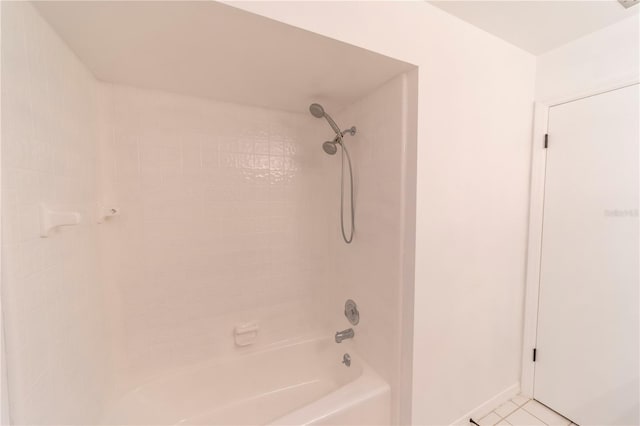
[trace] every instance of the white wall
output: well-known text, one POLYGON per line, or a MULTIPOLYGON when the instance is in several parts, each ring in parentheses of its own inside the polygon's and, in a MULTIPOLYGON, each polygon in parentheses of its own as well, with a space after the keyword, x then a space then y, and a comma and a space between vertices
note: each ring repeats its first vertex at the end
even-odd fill
POLYGON ((533 56, 439 10, 424 2, 238 2, 233 5, 268 17, 415 64, 419 66, 415 302, 413 370, 413 423, 418 424, 447 424, 519 381, 520 368, 530 141, 535 64, 533 56))
POLYGON ((112 85, 104 85, 106 128, 101 151, 103 203, 120 209, 121 214, 101 226, 106 276, 109 280, 113 346, 116 364, 126 387, 146 376, 180 365, 253 350, 276 342, 312 334, 318 331, 314 298, 324 285, 328 251, 327 191, 335 192, 324 183, 325 155, 320 148, 323 138, 315 129, 330 130, 308 114, 296 114, 112 85), (233 326, 257 320, 260 330, 256 344, 245 348, 234 345, 233 326))
POLYGON ((638 82, 640 74, 640 17, 636 15, 593 33, 539 56, 537 63, 536 86, 535 94, 538 101, 546 102, 563 101, 569 98, 585 96, 594 92, 612 89, 617 85, 638 82))
POLYGON ((2 228, 2 296, 8 371, 10 414, 15 424, 92 424, 100 416, 105 377, 107 373, 102 287, 98 269, 97 234, 95 230, 97 126, 97 86, 92 76, 27 2, 2 2, 2 228), (82 225, 54 232, 49 238, 40 238, 38 208, 40 201, 52 207, 79 211, 83 217, 82 225))

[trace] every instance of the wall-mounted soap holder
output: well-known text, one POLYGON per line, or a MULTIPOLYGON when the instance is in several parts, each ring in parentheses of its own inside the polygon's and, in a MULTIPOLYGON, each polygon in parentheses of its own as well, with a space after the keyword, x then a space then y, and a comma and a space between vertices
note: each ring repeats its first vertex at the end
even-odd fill
POLYGON ((48 237, 51 230, 55 229, 62 226, 67 226, 78 225, 81 221, 81 217, 80 213, 71 211, 55 211, 50 209, 43 205, 40 205, 40 236, 44 238, 48 237))
POLYGON ((247 346, 252 344, 256 341, 258 333, 258 325, 256 322, 244 323, 246 324, 237 325, 234 329, 234 334, 235 342, 237 346, 247 346))

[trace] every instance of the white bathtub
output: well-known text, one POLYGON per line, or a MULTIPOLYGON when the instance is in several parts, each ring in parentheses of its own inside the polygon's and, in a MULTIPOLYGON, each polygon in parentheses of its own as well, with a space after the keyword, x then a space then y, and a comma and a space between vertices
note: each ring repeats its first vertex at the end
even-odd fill
POLYGON ((301 425, 388 425, 390 417, 390 386, 359 358, 348 341, 338 344, 329 339, 315 339, 180 369, 152 380, 127 393, 107 412, 103 423, 111 425, 301 425), (352 361, 350 368, 341 363, 344 352, 350 353, 352 361))

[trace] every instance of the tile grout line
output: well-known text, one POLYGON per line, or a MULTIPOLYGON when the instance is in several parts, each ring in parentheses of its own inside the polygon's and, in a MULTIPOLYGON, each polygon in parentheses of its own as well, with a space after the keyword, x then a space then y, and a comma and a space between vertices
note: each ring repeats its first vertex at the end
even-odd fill
MULTIPOLYGON (((540 421, 543 425, 549 426, 544 421, 528 410, 523 406, 527 405, 530 401, 536 401, 532 398, 530 398, 524 404, 520 405, 516 404, 513 399, 509 399, 509 401, 514 403, 518 408, 517 408, 505 416, 504 417, 497 413, 495 409, 491 411, 486 415, 479 420, 481 420, 493 413, 500 418, 500 422, 504 420, 506 422, 510 424, 507 418, 518 410, 522 410, 534 417, 535 419, 540 421)), ((550 410, 559 415, 562 415, 551 409, 543 404, 542 405, 549 410, 550 410)), ((505 401, 501 406, 507 403, 505 401)), ((568 426, 571 426, 571 420, 568 426)), ((562 417, 566 419, 563 415, 562 417)))
MULTIPOLYGON (((551 409, 545 405, 540 403, 541 405, 542 405, 549 410, 557 414, 568 421, 570 423, 566 426, 571 426, 571 425, 573 422, 561 415, 555 411, 551 409)), ((537 417, 537 416, 526 409, 524 408, 524 404, 521 408, 535 418, 539 420, 543 423, 548 426, 543 420, 537 417)), ((534 401, 534 399, 529 400, 532 401, 534 401)), ((536 401, 537 402, 539 403, 540 402, 536 401)))
MULTIPOLYGON (((508 417, 517 411, 521 409, 544 424, 545 425, 550 426, 532 412, 531 412, 524 407, 531 401, 535 401, 550 411, 560 416, 568 421, 568 426, 573 425, 573 422, 554 410, 539 402, 532 398, 528 400, 528 401, 521 405, 515 410, 504 417, 500 416, 496 411, 491 411, 495 413, 500 417, 501 417, 501 421, 506 421, 510 424, 507 420, 507 416, 508 417)), ((513 403, 517 406, 518 404, 513 403)), ((511 399, 509 401, 513 402, 511 399)))
MULTIPOLYGON (((541 419, 536 416, 535 415, 524 408, 524 403, 523 406, 519 407, 518 410, 516 410, 513 412, 509 414, 509 416, 517 411, 521 409, 532 416, 533 417, 540 421, 543 424, 547 426, 550 426, 541 419)), ((506 421, 507 418, 506 417, 501 419, 506 421)))
MULTIPOLYGON (((540 421, 543 425, 549 426, 548 424, 525 408, 525 405, 532 401, 536 401, 531 398, 524 403, 520 405, 514 402, 512 398, 500 405, 502 406, 508 402, 511 402, 518 407, 504 417, 497 413, 495 409, 488 413, 479 420, 481 420, 487 417, 492 413, 500 418, 500 422, 504 421, 510 424, 507 419, 510 416, 516 412, 521 409, 536 419, 540 421)), ((549 410, 565 419, 569 422, 567 426, 572 426, 573 422, 545 405, 541 403, 539 403, 549 410)))
MULTIPOLYGON (((546 405, 541 402, 534 399, 530 399, 535 401, 537 401, 536 402, 554 413, 570 422, 568 426, 575 425, 575 423, 570 419, 566 417, 552 408, 546 405)), ((527 412, 529 411, 527 410, 526 410, 527 412)))

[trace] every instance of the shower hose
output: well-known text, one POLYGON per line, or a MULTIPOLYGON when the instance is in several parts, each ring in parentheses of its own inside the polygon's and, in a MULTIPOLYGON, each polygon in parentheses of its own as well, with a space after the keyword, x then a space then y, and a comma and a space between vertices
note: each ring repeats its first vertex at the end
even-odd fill
POLYGON ((342 237, 347 244, 351 243, 353 239, 354 229, 354 202, 353 179, 352 165, 349 153, 343 141, 340 141, 341 151, 341 192, 340 215, 342 237), (348 238, 345 231, 344 220, 344 166, 345 153, 348 163, 350 187, 350 212, 351 226, 348 238))

